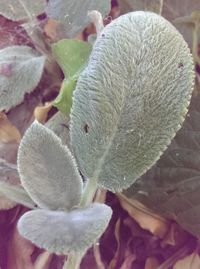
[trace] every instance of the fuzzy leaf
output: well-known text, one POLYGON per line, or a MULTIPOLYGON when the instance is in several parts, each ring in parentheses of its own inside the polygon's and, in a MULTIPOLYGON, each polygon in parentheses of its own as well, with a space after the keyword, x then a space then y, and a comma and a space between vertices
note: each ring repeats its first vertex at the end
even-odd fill
POLYGON ((102 13, 103 16, 107 15, 110 11, 111 5, 111 1, 109 0, 73 0, 75 1, 67 0, 49 0, 49 2, 47 8, 47 12, 48 16, 61 22, 62 23, 68 37, 74 37, 86 27, 90 22, 90 20, 88 16, 88 12, 92 10, 97 10, 102 13), (75 15, 78 14, 77 16, 75 15))
POLYGON ((8 18, 9 19, 16 21, 22 20, 29 19, 32 17, 35 17, 39 15, 44 12, 46 4, 46 0, 39 0, 35 1, 29 0, 10 0, 4 1, 6 0, 0 0, 0 14, 8 18))
POLYGON ((63 144, 68 146, 70 148, 71 144, 70 146, 69 128, 68 123, 69 125, 69 117, 66 116, 62 113, 60 112, 58 112, 44 125, 48 128, 54 132, 61 140, 63 144))
POLYGON ((35 121, 26 132, 20 144, 18 155, 18 168, 23 187, 26 189, 30 196, 41 208, 53 209, 69 209, 76 205, 80 202, 82 190, 82 181, 75 163, 71 154, 67 147, 62 145, 61 141, 52 131, 35 121))
POLYGON ((199 194, 200 190, 200 114, 200 94, 196 97, 193 97, 188 115, 182 129, 179 131, 169 147, 154 167, 143 176, 127 190, 123 193, 130 199, 137 199, 151 209, 165 217, 174 219, 184 228, 199 237, 200 235, 200 217, 199 213, 200 209, 200 198, 199 194))
POLYGON ((163 18, 153 13, 145 12, 133 12, 122 16, 107 25, 97 39, 90 57, 88 65, 81 74, 74 92, 71 116, 71 139, 74 151, 81 171, 86 177, 98 179, 99 185, 114 192, 119 191, 130 186, 139 177, 143 174, 157 161, 172 139, 183 121, 186 114, 193 86, 194 76, 192 58, 188 47, 183 38, 172 25, 163 18), (123 28, 123 35, 120 34, 123 28))
POLYGON ((52 252, 59 254, 66 254, 71 251, 74 252, 81 252, 86 250, 95 242, 98 237, 100 237, 106 228, 110 220, 112 213, 111 208, 103 204, 94 203, 86 208, 74 210, 68 213, 60 211, 35 210, 24 214, 19 221, 18 226, 19 231, 21 235, 30 240, 39 247, 44 248, 52 252))
POLYGON ((66 78, 74 76, 77 72, 80 72, 83 68, 87 61, 92 49, 92 45, 90 43, 77 40, 76 40, 65 39, 60 41, 53 45, 53 53, 58 63, 62 69, 64 73, 66 78))
POLYGON ((72 104, 72 94, 74 89, 75 89, 78 78, 86 63, 90 54, 92 49, 92 45, 87 42, 80 41, 76 40, 69 40, 65 39, 60 41, 53 46, 53 52, 58 63, 62 69, 64 73, 66 78, 63 82, 60 92, 53 104, 62 112, 66 115, 69 115, 72 104))
POLYGON ((35 208, 36 205, 35 204, 32 199, 31 199, 27 193, 22 187, 11 185, 7 183, 3 182, 0 182, 0 195, 6 197, 10 199, 10 200, 23 205, 30 208, 35 208))
POLYGON ((151 11, 160 14, 162 9, 162 0, 117 0, 119 1, 119 5, 123 13, 140 10, 151 11))
POLYGON ((42 75, 45 61, 45 57, 37 54, 37 52, 31 48, 27 46, 12 46, 0 50, 0 110, 8 110, 12 107, 22 102, 26 92, 31 92, 36 87, 40 80, 42 75))

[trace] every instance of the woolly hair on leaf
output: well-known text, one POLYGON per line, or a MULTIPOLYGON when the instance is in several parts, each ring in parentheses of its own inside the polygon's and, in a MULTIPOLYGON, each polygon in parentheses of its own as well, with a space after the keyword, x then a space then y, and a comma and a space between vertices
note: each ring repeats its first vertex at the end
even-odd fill
POLYGON ((52 211, 40 209, 27 212, 21 217, 18 223, 18 229, 21 235, 32 242, 36 245, 49 251, 57 254, 61 254, 65 255, 70 252, 79 252, 86 251, 102 234, 106 228, 110 220, 112 214, 112 210, 109 206, 102 204, 94 203, 87 207, 74 210, 68 213, 61 211, 52 211))
POLYGON ((49 129, 36 121, 35 121, 26 132, 20 144, 18 154, 18 169, 21 181, 23 186, 31 197, 39 207, 53 210, 60 209, 70 209, 79 204, 82 193, 82 180, 77 168, 74 160, 68 148, 62 145, 61 140, 49 129))
POLYGON ((29 93, 35 89, 39 82, 42 76, 46 58, 30 47, 26 46, 10 46, 0 50, 0 111, 4 110, 8 111, 10 108, 14 107, 22 102, 24 98, 25 93, 29 93))
POLYGON ((131 185, 157 161, 183 123, 192 93, 194 80, 194 69, 192 57, 187 44, 180 33, 164 18, 151 12, 138 11, 126 14, 114 20, 102 30, 95 43, 87 66, 80 76, 73 97, 73 103, 71 113, 71 121, 70 134, 74 152, 80 169, 84 176, 98 181, 99 186, 118 193, 131 185))

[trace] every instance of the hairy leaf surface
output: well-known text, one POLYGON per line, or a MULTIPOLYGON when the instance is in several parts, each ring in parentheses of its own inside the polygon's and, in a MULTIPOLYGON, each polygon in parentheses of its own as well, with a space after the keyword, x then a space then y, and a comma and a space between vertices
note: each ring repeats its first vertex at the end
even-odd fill
POLYGON ((19 186, 15 186, 4 182, 0 182, 0 195, 6 197, 10 199, 10 200, 23 205, 30 208, 34 208, 36 206, 34 202, 29 196, 25 190, 21 187, 19 186))
POLYGON ((30 19, 39 15, 44 12, 46 4, 46 1, 44 0, 39 0, 35 1, 31 0, 10 0, 4 1, 6 0, 0 0, 0 14, 8 18, 9 19, 16 21, 27 19, 30 19))
POLYGON ((12 46, 0 50, 0 110, 8 110, 12 107, 20 104, 23 100, 25 93, 30 93, 38 84, 41 78, 43 71, 45 61, 45 57, 40 55, 33 49, 27 46, 12 46))
POLYGON ((129 199, 137 199, 153 210, 162 215, 174 219, 187 230, 199 237, 200 235, 200 217, 199 213, 200 209, 200 140, 200 94, 196 97, 193 97, 189 112, 187 115, 183 128, 179 131, 169 147, 154 167, 150 170, 126 191, 124 193, 129 199))
POLYGON ((26 132, 20 144, 18 155, 18 168, 22 184, 29 194, 32 199, 42 208, 55 209, 69 209, 79 204, 82 192, 82 180, 80 176, 74 160, 68 148, 62 144, 61 140, 50 130, 42 125, 35 121, 26 132))
POLYGON ((24 214, 19 221, 18 226, 19 231, 21 235, 30 240, 39 247, 44 248, 52 252, 59 254, 66 254, 71 251, 74 252, 81 252, 86 250, 95 242, 98 237, 100 237, 106 228, 110 220, 112 213, 111 208, 103 204, 94 203, 86 208, 74 210, 68 213, 61 211, 35 210, 29 212, 24 214))
POLYGON ((74 92, 74 100, 71 115, 71 139, 75 155, 82 173, 87 177, 98 179, 99 185, 112 191, 116 192, 128 187, 150 168, 157 161, 172 139, 183 121, 187 110, 192 90, 194 76, 192 58, 188 47, 183 38, 172 25, 163 18, 155 14, 147 12, 133 12, 122 16, 107 25, 97 39, 90 57, 88 65, 81 74, 74 92))
POLYGON ((69 117, 65 116, 63 113, 59 112, 58 112, 44 125, 48 128, 54 132, 61 140, 63 144, 68 146, 68 147, 72 146, 70 144, 69 129, 69 125, 68 127, 69 121, 69 117))
POLYGON ((48 16, 55 19, 59 21, 63 24, 63 28, 65 29, 67 37, 74 37, 86 27, 90 22, 90 20, 88 16, 88 12, 94 10, 98 10, 103 16, 107 15, 110 11, 111 5, 111 1, 109 0, 72 0, 74 1, 68 0, 49 0, 49 2, 47 8, 47 12, 48 16))

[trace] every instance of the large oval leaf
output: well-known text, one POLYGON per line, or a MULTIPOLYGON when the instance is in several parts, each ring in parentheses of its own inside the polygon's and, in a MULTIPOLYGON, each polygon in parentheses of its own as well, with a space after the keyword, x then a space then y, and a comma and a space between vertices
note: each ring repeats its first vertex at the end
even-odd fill
POLYGON ((92 10, 98 10, 103 16, 107 15, 110 11, 111 5, 111 1, 109 0, 72 0, 74 1, 68 0, 49 0, 47 8, 47 12, 48 16, 57 20, 61 22, 66 33, 68 37, 74 37, 86 27, 90 22, 90 20, 88 16, 88 12, 92 10))
POLYGON ((69 252, 81 252, 86 250, 95 242, 98 237, 100 237, 106 228, 110 220, 112 213, 111 208, 103 204, 95 203, 86 208, 74 210, 68 213, 60 211, 34 210, 24 214, 19 221, 18 226, 19 231, 21 235, 30 240, 39 247, 44 248, 52 252, 59 254, 65 254, 65 255, 69 252))
POLYGON ((43 13, 46 5, 46 0, 39 0, 35 1, 29 0, 22 0, 18 1, 14 0, 10 0, 4 1, 6 0, 0 0, 0 14, 12 20, 17 21, 21 20, 30 19, 31 17, 35 17, 43 13))
POLYGON ((30 93, 36 87, 40 80, 42 75, 45 61, 45 57, 40 55, 33 49, 27 46, 12 46, 0 50, 0 110, 8 110, 12 107, 17 105, 23 101, 24 96, 26 92, 30 93))
POLYGON ((133 12, 120 17, 105 27, 95 44, 88 65, 81 75, 74 93, 74 99, 71 116, 71 140, 78 163, 83 174, 90 178, 98 178, 99 185, 112 191, 120 191, 131 184, 157 161, 179 128, 184 119, 192 90, 194 76, 192 58, 188 47, 183 38, 171 24, 158 15, 147 12, 133 12))
POLYGON ((20 144, 18 155, 18 168, 23 187, 26 189, 30 196, 41 208, 56 209, 69 209, 79 204, 82 192, 82 181, 73 158, 67 147, 62 145, 61 141, 52 131, 35 121, 26 132, 20 144))

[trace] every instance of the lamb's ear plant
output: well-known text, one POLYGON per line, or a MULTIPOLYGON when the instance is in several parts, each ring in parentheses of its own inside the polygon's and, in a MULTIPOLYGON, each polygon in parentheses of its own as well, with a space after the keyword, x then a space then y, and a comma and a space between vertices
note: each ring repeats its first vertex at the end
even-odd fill
POLYGON ((91 203, 98 187, 104 188, 114 192, 119 192, 131 185, 157 161, 172 139, 180 128, 186 114, 192 91, 194 78, 193 63, 189 48, 181 35, 170 23, 160 16, 149 12, 133 12, 122 16, 112 22, 99 32, 87 65, 79 78, 73 97, 70 132, 72 147, 74 158, 69 150, 52 131, 35 121, 23 137, 19 150, 18 159, 18 166, 22 184, 32 199, 41 208, 24 214, 18 222, 19 232, 38 246, 59 254, 68 255, 68 261, 65 266, 70 269, 79 267, 81 257, 86 251, 104 231, 109 222, 112 213, 111 208, 103 204, 91 203), (87 180, 83 185, 78 168, 87 180))

